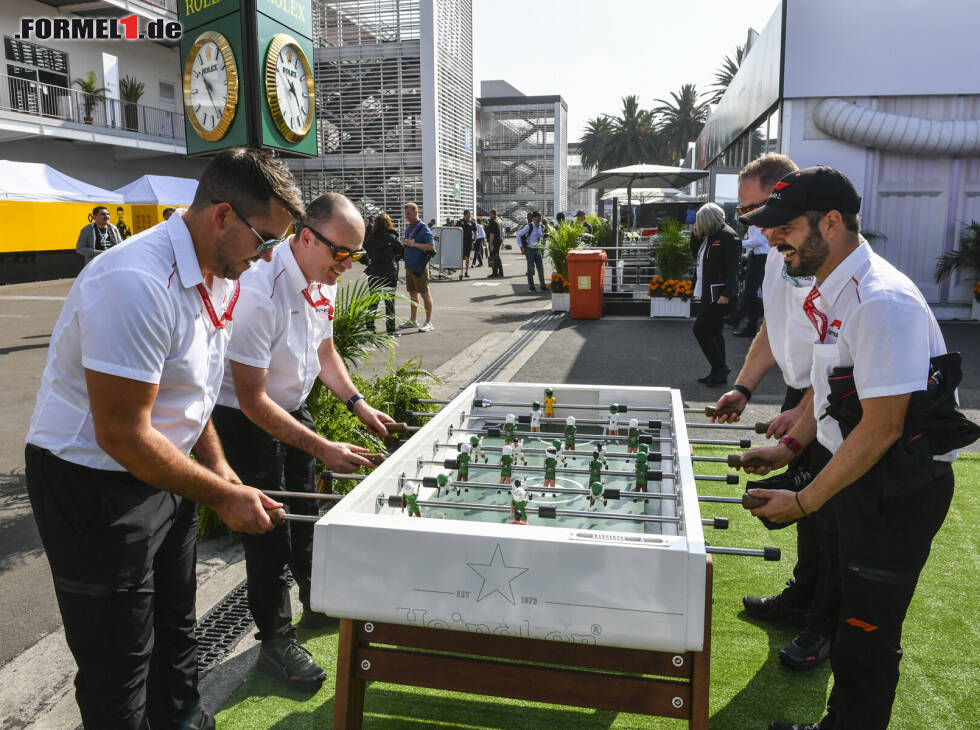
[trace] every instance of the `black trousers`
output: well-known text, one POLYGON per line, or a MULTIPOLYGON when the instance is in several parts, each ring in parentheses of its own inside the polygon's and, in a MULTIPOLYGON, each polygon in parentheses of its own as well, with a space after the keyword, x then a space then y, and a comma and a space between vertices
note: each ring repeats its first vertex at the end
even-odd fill
POLYGON ((744 284, 744 291, 742 303, 739 309, 739 320, 743 313, 746 317, 746 329, 756 330, 760 319, 763 317, 763 303, 758 293, 764 279, 766 259, 765 255, 755 254, 750 257, 744 284))
POLYGON ((501 248, 501 241, 494 241, 490 248, 490 262, 492 269, 491 273, 499 276, 503 276, 502 261, 500 254, 501 248))
POLYGON ((724 319, 730 308, 730 304, 707 303, 702 300, 701 307, 693 326, 693 332, 701 349, 709 363, 713 372, 724 370, 726 366, 725 343, 723 332, 724 319))
POLYGON ((526 247, 524 253, 527 264, 526 276, 530 287, 534 287, 534 272, 536 268, 540 285, 543 289, 545 287, 543 263, 542 255, 540 247, 526 247))
MULTIPOLYGON (((395 318, 395 303, 394 298, 390 298, 384 301, 386 317, 386 330, 389 334, 395 332, 397 328, 395 318)), ((389 289, 393 295, 397 287, 397 276, 393 277, 384 277, 369 275, 369 281, 373 287, 383 287, 389 289)), ((366 326, 373 332, 376 328, 374 320, 366 326)), ((374 310, 377 311, 377 303, 374 310)))
MULTIPOLYGON (((284 522, 272 531, 259 535, 241 534, 246 556, 247 588, 249 605, 258 630, 255 638, 262 640, 295 637, 290 604, 287 570, 291 572, 299 587, 299 596, 305 608, 309 607, 312 562, 313 524, 284 522)), ((251 421, 239 409, 217 406, 211 415, 229 463, 244 483, 262 490, 313 492, 315 483, 315 460, 313 456, 277 440, 251 421)), ((317 500, 283 498, 291 514, 317 515, 317 500)), ((315 425, 305 405, 291 414, 296 420, 312 429, 315 425)))
POLYGON ((878 466, 836 495, 821 509, 830 512, 828 546, 834 570, 830 586, 839 589, 839 609, 836 615, 836 637, 832 643, 830 657, 835 681, 827 706, 836 730, 884 730, 888 725, 899 676, 902 626, 921 571, 930 553, 932 540, 942 525, 953 497, 954 479, 951 464, 934 461, 933 476, 917 490, 891 497, 878 466))
POLYGON ((195 617, 197 511, 194 502, 144 483, 126 472, 98 470, 71 463, 29 444, 25 450, 27 486, 37 526, 48 558, 68 644, 79 668, 75 678, 76 696, 84 726, 96 730, 123 728, 138 730, 185 727, 201 715, 197 681, 197 649, 195 617))

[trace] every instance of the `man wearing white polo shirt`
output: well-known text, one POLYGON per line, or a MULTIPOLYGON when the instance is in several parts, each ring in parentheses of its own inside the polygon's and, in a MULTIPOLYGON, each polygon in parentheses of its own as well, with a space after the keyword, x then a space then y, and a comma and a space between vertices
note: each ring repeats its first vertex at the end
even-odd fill
POLYGON ((936 454, 935 430, 907 418, 913 394, 921 398, 937 383, 932 359, 947 353, 936 319, 915 284, 860 240, 858 217, 861 199, 848 178, 833 168, 817 166, 789 174, 778 183, 764 206, 743 216, 747 223, 780 230, 778 249, 784 255, 787 275, 816 277, 804 303, 804 312, 813 329, 813 406, 775 446, 747 451, 747 458, 759 457, 781 467, 814 438, 829 459, 818 475, 802 490, 748 490, 767 502, 752 513, 777 522, 787 522, 823 510, 830 510, 832 533, 828 544, 840 597, 831 654, 834 682, 824 719, 812 724, 773 722, 770 730, 883 730, 888 726, 899 674, 902 625, 933 538, 945 519, 952 498, 954 481, 949 454, 936 454))
POLYGON ((209 417, 222 381, 225 353, 240 292, 235 279, 259 256, 268 258, 293 218, 304 215, 300 194, 287 167, 266 152, 238 148, 217 154, 203 171, 192 207, 97 257, 76 279, 53 331, 47 364, 27 438, 26 471, 28 492, 52 572, 67 642, 77 662, 76 696, 86 728, 214 728, 213 717, 201 708, 197 685, 195 621, 196 502, 212 507, 232 529, 258 533, 272 528, 269 512, 282 506, 241 482, 227 463, 209 417))
MULTIPOLYGON (((375 435, 384 436, 393 418, 371 407, 355 387, 332 341, 337 279, 363 256, 364 222, 357 208, 343 194, 325 193, 307 206, 307 220, 285 245, 277 247, 271 261, 257 264, 242 277, 242 299, 235 313, 236 327, 227 352, 228 364, 213 419, 231 465, 242 478, 266 491, 313 492, 317 457, 328 469, 349 473, 373 464, 364 457, 365 448, 329 441, 318 434, 305 401, 318 377, 375 435)), ((326 617, 310 610, 313 524, 282 524, 263 535, 244 535, 249 605, 262 643, 257 666, 286 684, 300 688, 320 686, 327 674, 297 641, 290 607, 288 576, 290 571, 298 584, 303 613, 301 625, 312 628, 323 624, 326 617)), ((317 515, 317 501, 306 498, 286 499, 292 513, 317 515)))

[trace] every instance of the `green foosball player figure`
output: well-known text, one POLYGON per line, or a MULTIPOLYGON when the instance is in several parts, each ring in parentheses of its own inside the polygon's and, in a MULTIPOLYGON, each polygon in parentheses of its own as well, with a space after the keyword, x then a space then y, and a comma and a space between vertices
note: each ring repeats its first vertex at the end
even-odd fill
POLYGON ((520 480, 516 480, 511 491, 511 512, 512 524, 520 524, 524 525, 528 524, 528 520, 526 508, 528 500, 528 496, 521 484, 520 480))
POLYGON ((468 471, 470 463, 470 445, 466 443, 460 444, 460 452, 457 457, 457 478, 459 481, 466 482, 468 481, 468 471))
POLYGON ((627 440, 627 453, 637 453, 639 444, 639 436, 638 419, 632 418, 629 422, 627 440))
POLYGON ((403 509, 407 507, 409 517, 421 517, 421 511, 419 505, 417 504, 419 496, 418 493, 418 488, 414 485, 406 485, 403 497, 403 509))
POLYGON ((576 429, 574 416, 568 416, 566 420, 566 425, 564 431, 564 445, 566 450, 571 451, 575 451, 575 445, 576 429))
POLYGON ((638 453, 649 454, 649 445, 644 443, 640 443, 638 447, 638 453))
POLYGON ((558 461, 558 450, 553 446, 546 449, 546 454, 544 462, 544 473, 543 486, 547 487, 549 486, 553 487, 556 486, 556 473, 558 461))
POLYGON ((447 489, 450 480, 448 475, 441 473, 436 477, 437 485, 437 496, 440 495, 442 490, 447 489))
POLYGON ((553 418, 555 414, 555 404, 556 400, 554 396, 554 392, 552 388, 546 388, 544 401, 545 411, 545 415, 550 418, 553 418))
POLYGON ((647 492, 647 486, 648 482, 647 473, 647 458, 645 453, 638 453, 636 460, 636 490, 638 491, 647 492))
POLYGON ((502 446, 502 453, 500 465, 501 468, 500 483, 505 484, 511 484, 512 472, 514 462, 513 453, 513 448, 508 445, 502 446))
POLYGON ((609 406, 609 413, 610 413, 607 430, 609 436, 619 436, 619 405, 614 403, 609 406))
POLYGON ((601 481, 601 473, 604 463, 601 459, 599 451, 594 451, 590 462, 589 463, 589 482, 601 481))
POLYGON ((516 438, 515 434, 516 428, 516 417, 512 414, 507 414, 504 426, 504 444, 511 444, 516 442, 516 438))
POLYGON ((530 432, 537 433, 541 431, 540 420, 541 422, 541 403, 535 400, 532 404, 532 410, 530 416, 530 432))
MULTIPOLYGON (((601 481, 592 481, 589 487, 589 503, 591 507, 601 498, 604 490, 601 481)), ((603 500, 603 504, 605 504, 607 500, 603 500)))

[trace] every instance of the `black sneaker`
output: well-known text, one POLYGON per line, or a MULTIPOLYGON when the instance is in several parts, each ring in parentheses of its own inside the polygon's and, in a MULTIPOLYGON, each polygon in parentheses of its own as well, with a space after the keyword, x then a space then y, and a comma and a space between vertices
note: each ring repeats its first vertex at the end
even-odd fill
POLYGON ((264 641, 261 646, 257 667, 262 671, 278 679, 291 688, 306 690, 318 688, 326 678, 326 673, 312 658, 311 654, 294 638, 264 641))
POLYGON ((769 725, 769 730, 829 730, 829 727, 826 729, 821 726, 821 723, 795 723, 772 721, 769 725))
POLYGON ((764 597, 744 596, 742 600, 747 614, 751 617, 760 620, 785 622, 801 626, 807 613, 807 608, 789 601, 785 597, 785 593, 776 595, 764 597))
POLYGON ((779 651, 779 657, 784 666, 799 671, 806 671, 816 668, 828 658, 830 649, 830 641, 810 630, 804 629, 779 651))

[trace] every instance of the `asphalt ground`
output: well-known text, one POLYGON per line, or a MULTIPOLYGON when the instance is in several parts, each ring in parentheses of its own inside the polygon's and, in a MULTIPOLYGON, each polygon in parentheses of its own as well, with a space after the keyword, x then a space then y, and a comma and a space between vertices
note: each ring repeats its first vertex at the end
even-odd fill
MULTIPOLYGON (((0 668, 61 626, 50 578, 23 484, 23 443, 45 362, 51 331, 72 281, 62 280, 0 287, 0 359, 5 387, 0 390, 0 531, 0 611, 6 620, 0 623, 0 668)), ((540 333, 500 378, 523 382, 658 385, 680 388, 689 405, 713 404, 724 388, 703 386, 695 381, 709 370, 691 332, 691 321, 612 317, 595 320, 572 320, 564 316, 553 331, 540 333)), ((504 253, 505 279, 487 280, 488 267, 473 269, 470 278, 461 281, 454 277, 432 282, 435 330, 426 334, 404 329, 395 347, 395 361, 402 364, 415 356, 446 381, 435 390, 439 397, 449 397, 531 326, 532 320, 551 309, 548 294, 527 292, 523 257, 512 251, 504 253)), ((948 349, 964 353, 965 372, 959 395, 963 410, 974 420, 980 419, 980 323, 949 322, 942 326, 948 349)), ((746 414, 747 421, 766 420, 777 413, 785 390, 777 371, 772 371, 756 392, 746 414)), ((727 337, 728 363, 735 374, 743 361, 751 340, 727 337)), ((383 370, 389 356, 384 351, 354 369, 367 376, 383 370)), ((397 302, 398 317, 408 317, 407 301, 397 302)))

